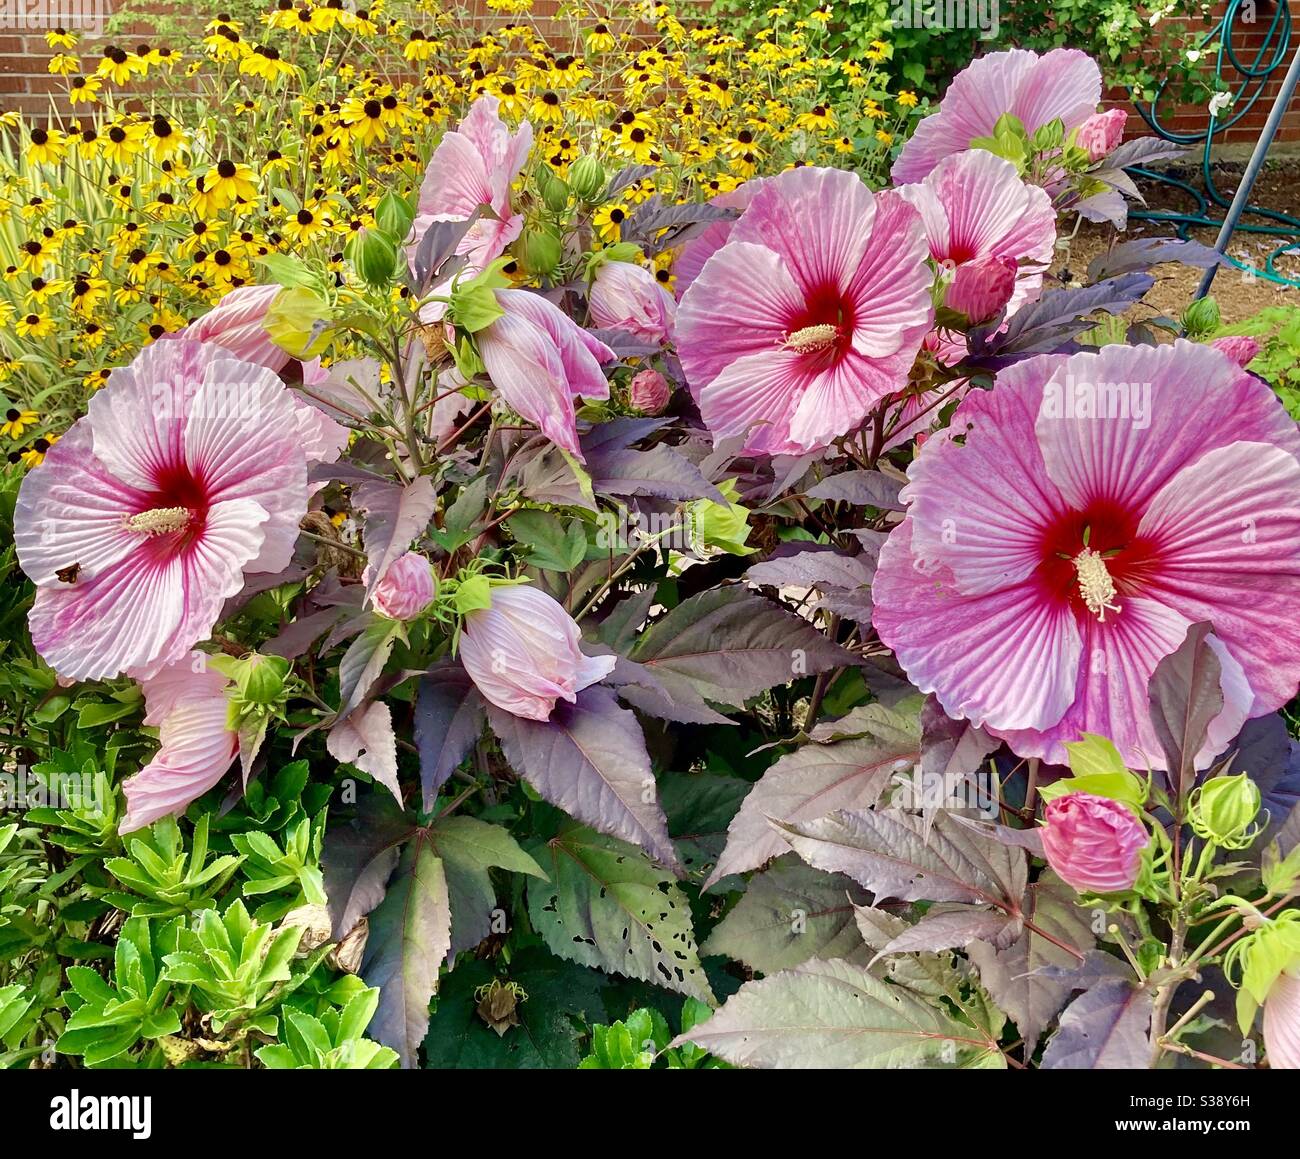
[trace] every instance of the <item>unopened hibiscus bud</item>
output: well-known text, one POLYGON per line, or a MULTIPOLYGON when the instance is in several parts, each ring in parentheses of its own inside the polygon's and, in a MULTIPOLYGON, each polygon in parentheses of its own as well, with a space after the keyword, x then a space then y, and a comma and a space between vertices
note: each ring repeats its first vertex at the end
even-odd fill
POLYGON ((576 160, 570 167, 568 173, 569 185, 575 195, 583 201, 591 202, 598 198, 605 188, 606 176, 603 167, 595 157, 584 155, 576 160))
POLYGON ((1182 325, 1186 336, 1190 339, 1197 340, 1205 338, 1220 325, 1220 310, 1214 298, 1206 297, 1194 301, 1186 308, 1182 316, 1182 325))
POLYGON ((647 368, 637 373, 630 382, 630 402, 635 409, 646 415, 658 415, 667 407, 671 394, 671 387, 662 374, 652 368, 647 368))
POLYGON ((945 304, 948 309, 965 315, 973 325, 992 320, 1009 302, 1015 290, 1018 264, 1013 257, 989 254, 958 266, 946 293, 945 304))
POLYGON ((588 297, 591 319, 597 326, 624 330, 649 342, 660 343, 670 340, 676 313, 676 303, 659 284, 651 271, 642 266, 618 260, 602 262, 596 270, 588 297))
POLYGON ((379 230, 393 238, 405 238, 411 230, 415 215, 414 210, 406 199, 395 193, 389 192, 382 197, 375 208, 374 215, 376 224, 379 230))
POLYGON ((1209 344, 1231 359, 1238 365, 1244 368, 1258 356, 1261 348, 1259 343, 1254 339, 1247 336, 1229 336, 1215 339, 1209 344))
POLYGON ((1130 808, 1118 802, 1088 793, 1074 792, 1055 798, 1044 809, 1045 826, 1041 831, 1046 858, 1054 871, 1076 891, 1101 894, 1124 892, 1132 888, 1139 875, 1141 854, 1149 842, 1149 833, 1130 808))
POLYGON ((559 237, 549 229, 541 227, 526 231, 519 244, 518 254, 521 266, 528 275, 543 276, 551 273, 559 263, 562 255, 562 246, 559 237))
POLYGON ((559 700, 575 702, 577 693, 611 673, 617 660, 614 656, 588 657, 580 650, 578 626, 561 605, 549 595, 530 585, 493 586, 490 607, 466 614, 459 642, 459 658, 482 695, 492 704, 516 716, 542 721, 549 718, 559 700))
POLYGON ((368 285, 378 288, 387 287, 392 281, 397 269, 398 248, 393 238, 385 232, 362 228, 350 239, 346 247, 346 255, 352 263, 358 274, 368 285))
POLYGON ((1097 161, 1105 157, 1117 147, 1122 139, 1127 118, 1127 112, 1122 109, 1113 109, 1106 112, 1094 114, 1079 127, 1075 140, 1076 145, 1087 153, 1090 161, 1097 161))
POLYGON ((568 184, 547 165, 543 164, 537 169, 536 180, 543 202, 547 209, 554 213, 562 213, 567 207, 570 193, 568 184))
POLYGON ((1212 841, 1226 848, 1243 848, 1252 841, 1257 831, 1254 823, 1262 803, 1261 791, 1250 777, 1245 773, 1233 776, 1220 776, 1207 781, 1197 791, 1189 813, 1189 819, 1194 832, 1207 841, 1212 841))
POLYGON ((393 562, 375 587, 372 597, 374 608, 380 615, 393 620, 408 621, 418 617, 434 599, 436 592, 432 570, 429 560, 417 552, 408 552, 393 562))

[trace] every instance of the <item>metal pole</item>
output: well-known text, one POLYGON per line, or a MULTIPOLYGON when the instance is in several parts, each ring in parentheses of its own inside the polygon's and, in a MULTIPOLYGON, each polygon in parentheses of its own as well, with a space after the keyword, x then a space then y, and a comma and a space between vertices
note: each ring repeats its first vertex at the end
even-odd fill
MULTIPOLYGON (((1266 157, 1284 114, 1300 80, 1300 39, 1296 51, 1269 114, 1268 119, 1259 137, 1215 242, 1214 249, 1221 254, 1225 254, 1229 242, 1247 205, 1252 188, 1266 157)), ((1203 298, 1209 291, 1218 267, 1214 265, 1206 270, 1195 296, 1196 300, 1203 298)))

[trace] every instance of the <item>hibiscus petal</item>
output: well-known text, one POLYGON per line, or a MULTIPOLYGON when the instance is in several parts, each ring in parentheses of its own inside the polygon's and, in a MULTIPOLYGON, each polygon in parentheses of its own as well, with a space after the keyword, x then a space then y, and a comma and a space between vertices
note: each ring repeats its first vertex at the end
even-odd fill
POLYGON ((934 319, 930 294, 933 275, 927 262, 928 246, 918 212, 895 193, 885 192, 876 197, 876 212, 869 247, 845 284, 845 295, 853 304, 853 349, 863 356, 881 358, 902 351, 907 355, 904 376, 934 319))
POLYGON ((709 260, 680 303, 676 324, 678 351, 689 385, 696 397, 727 367, 746 356, 777 351, 805 306, 804 298, 776 252, 761 245, 732 240, 709 260))
POLYGON ((804 294, 826 286, 844 286, 860 264, 871 236, 876 212, 876 198, 858 176, 850 171, 817 167, 805 167, 784 172, 765 181, 732 231, 731 243, 752 242, 776 252, 804 294))
POLYGON ((956 589, 967 595, 984 594, 1027 579, 1042 562, 1043 535, 1054 518, 1064 511, 1063 501, 1048 474, 1034 435, 1035 412, 1032 392, 1021 388, 1044 374, 1042 363, 1032 359, 1003 371, 993 391, 971 391, 954 414, 948 431, 927 441, 909 469, 909 486, 901 493, 909 508, 914 553, 927 560, 938 562, 950 569, 956 589))
POLYGON ((873 589, 873 624, 882 641, 892 648, 912 683, 923 692, 935 692, 948 715, 998 729, 1047 728, 1059 721, 1074 699, 1083 644, 1073 611, 1065 604, 1045 597, 1033 580, 981 595, 967 596, 956 590, 946 569, 923 571, 913 553, 911 517, 893 531, 882 549, 873 589))
POLYGON ((1159 559, 1146 589, 1194 622, 1206 619, 1241 664, 1254 692, 1251 716, 1273 711, 1291 699, 1300 680, 1300 623, 1294 611, 1300 599, 1300 462, 1285 450, 1257 443, 1242 442, 1208 452, 1176 474, 1155 496, 1142 519, 1138 534, 1152 541, 1159 559))
POLYGON ((788 422, 800 396, 810 380, 801 356, 796 351, 773 347, 763 352, 750 354, 730 363, 698 393, 701 415, 716 440, 746 435, 745 451, 752 453, 778 454, 783 453, 799 454, 804 449, 792 440, 788 422))
POLYGON ((1175 473, 1206 452, 1241 440, 1270 442, 1300 456, 1300 431, 1270 390, 1213 347, 1181 341, 1158 347, 1108 346, 1096 353, 1077 353, 1061 363, 1046 384, 1035 431, 1049 472, 1067 502, 1081 510, 1099 498, 1140 512, 1175 473), (1095 418, 1080 409, 1080 401, 1096 399, 1095 418), (1187 393, 1191 382, 1196 383, 1194 404, 1187 393))
POLYGON ((521 316, 505 314, 477 335, 478 348, 488 375, 504 402, 526 420, 534 424, 555 444, 581 460, 582 455, 577 436, 574 403, 557 346, 542 330, 521 316))
POLYGON ((168 714, 162 725, 159 752, 139 773, 125 781, 123 785, 127 800, 127 812, 119 827, 122 834, 137 830, 164 816, 179 813, 191 802, 216 785, 229 768, 238 750, 237 735, 227 728, 227 702, 224 693, 183 701, 168 714))
POLYGON ((22 568, 36 585, 56 587, 62 584, 55 572, 80 564, 76 582, 83 584, 120 561, 139 545, 139 536, 124 529, 124 520, 149 505, 147 494, 116 479, 92 453, 92 432, 86 419, 79 420, 47 453, 43 464, 26 475, 17 501, 14 518, 15 543, 22 568))

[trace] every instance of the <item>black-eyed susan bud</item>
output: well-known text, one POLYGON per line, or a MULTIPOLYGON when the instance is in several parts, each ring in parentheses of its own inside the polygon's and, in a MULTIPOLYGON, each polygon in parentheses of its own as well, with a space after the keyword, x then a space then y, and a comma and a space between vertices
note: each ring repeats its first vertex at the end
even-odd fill
POLYGON ((1189 812, 1189 819, 1194 832, 1203 839, 1227 848, 1242 848, 1254 838, 1256 831, 1255 820, 1262 804, 1261 791, 1248 774, 1216 777, 1204 783, 1196 793, 1189 812))
POLYGON ((347 254, 358 274, 367 284, 377 288, 384 288, 391 284, 397 268, 397 247, 392 236, 385 232, 362 228, 348 241, 347 254))
POLYGON ((592 202, 598 198, 605 188, 606 176, 603 166, 594 156, 584 155, 573 162, 568 171, 569 184, 574 194, 583 201, 592 202))
POLYGON ((520 240, 518 255, 521 266, 528 275, 543 276, 552 272, 559 263, 562 255, 562 246, 559 237, 549 229, 538 227, 526 232, 520 240))

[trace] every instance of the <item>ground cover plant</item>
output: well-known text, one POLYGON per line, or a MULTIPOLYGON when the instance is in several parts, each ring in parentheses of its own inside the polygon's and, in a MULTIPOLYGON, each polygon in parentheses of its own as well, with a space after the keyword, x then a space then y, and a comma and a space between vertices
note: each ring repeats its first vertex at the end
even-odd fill
POLYGON ((1227 329, 1208 299, 1171 318, 1143 305, 1160 262, 1215 263, 1196 242, 1120 240, 1065 287, 1050 276, 1056 241, 1079 217, 1122 224, 1136 190, 1123 169, 1169 155, 1168 143, 1123 139, 1124 113, 1102 111, 1099 66, 1077 49, 991 51, 963 68, 932 112, 885 83, 886 42, 855 59, 819 56, 813 29, 772 21, 743 40, 672 11, 566 11, 552 42, 501 3, 503 27, 483 32, 458 12, 279 5, 255 18, 216 17, 198 44, 109 49, 97 64, 61 42, 77 120, 12 121, 5 172, 5 375, 3 760, 0 826, 0 1058, 6 1067, 716 1069, 730 1067, 1300 1067, 1299 785, 1293 736, 1300 671, 1300 446, 1282 315, 1227 329), (111 94, 153 82, 147 108, 111 94))

